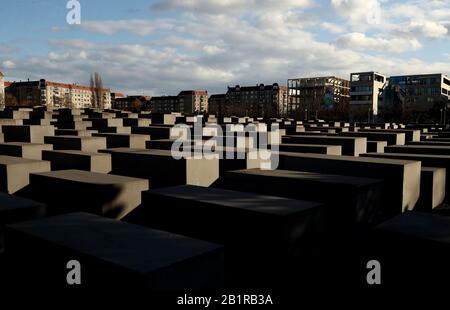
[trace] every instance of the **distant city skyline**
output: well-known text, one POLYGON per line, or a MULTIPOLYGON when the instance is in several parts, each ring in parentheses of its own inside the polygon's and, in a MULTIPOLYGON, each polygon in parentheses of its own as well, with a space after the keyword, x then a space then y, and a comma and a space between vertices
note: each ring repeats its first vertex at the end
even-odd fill
POLYGON ((211 94, 226 92, 226 86, 285 83, 290 78, 334 75, 348 80, 351 72, 374 70, 389 75, 433 73, 450 74, 450 1, 440 0, 365 0, 226 0, 134 0, 123 2, 114 2, 103 0, 81 0, 81 25, 67 25, 67 0, 45 0, 35 1, 17 0, 5 4, 0 26, 0 69, 8 81, 44 78, 51 81, 89 85, 90 74, 96 71, 102 75, 105 87, 131 95, 176 95, 182 89, 205 89, 211 94))

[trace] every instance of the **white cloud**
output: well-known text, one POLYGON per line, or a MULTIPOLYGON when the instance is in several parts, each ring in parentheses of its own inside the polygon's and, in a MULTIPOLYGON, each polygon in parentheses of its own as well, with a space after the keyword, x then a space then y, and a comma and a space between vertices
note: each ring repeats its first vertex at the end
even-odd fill
POLYGON ((186 10, 211 14, 226 14, 231 12, 250 13, 265 11, 282 11, 288 9, 304 8, 312 5, 315 1, 311 0, 233 0, 160 0, 151 7, 156 10, 186 10))
POLYGON ((369 37, 362 33, 351 33, 340 36, 337 40, 336 45, 343 48, 354 49, 366 50, 397 53, 407 52, 416 50, 422 47, 421 43, 417 39, 413 38, 391 38, 389 39, 377 37, 369 37))
POLYGON ((15 62, 11 60, 6 60, 2 62, 2 66, 7 69, 14 69, 16 66, 15 62))
POLYGON ((95 32, 107 35, 112 35, 120 31, 124 31, 129 32, 143 36, 149 35, 160 29, 168 29, 172 26, 168 21, 162 20, 150 21, 148 20, 134 19, 132 20, 117 20, 95 21, 84 21, 79 25, 75 26, 80 28, 91 32, 95 32))

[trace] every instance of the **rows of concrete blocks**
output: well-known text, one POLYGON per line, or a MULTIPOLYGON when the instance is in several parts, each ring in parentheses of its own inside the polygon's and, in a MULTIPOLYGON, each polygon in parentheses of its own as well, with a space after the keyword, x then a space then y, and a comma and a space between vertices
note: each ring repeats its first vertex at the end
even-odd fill
MULTIPOLYGON (((23 279, 37 276, 51 286, 65 285, 64 267, 67 260, 78 259, 83 267, 87 286, 117 287, 117 285, 160 289, 185 288, 248 287, 274 288, 295 285, 321 285, 329 277, 339 277, 353 284, 365 281, 365 263, 371 259, 379 259, 389 272, 386 277, 388 284, 396 285, 400 282, 413 285, 427 277, 450 275, 446 261, 449 251, 446 201, 450 196, 447 173, 450 162, 450 139, 445 128, 437 126, 410 127, 394 124, 357 124, 268 120, 279 125, 281 145, 267 160, 250 159, 247 146, 231 150, 242 157, 231 159, 190 158, 175 160, 170 150, 174 140, 170 127, 181 119, 191 124, 196 120, 176 115, 133 114, 119 111, 70 110, 48 111, 35 109, 4 112, 0 121, 3 141, 0 145, 0 243, 0 278, 6 285, 25 285, 23 279), (260 169, 266 160, 271 163, 277 158, 277 170, 260 169), (408 267, 415 269, 415 278, 408 279, 408 267), (329 261, 339 264, 340 268, 330 268, 329 261)), ((220 120, 219 125, 230 123, 261 124, 264 120, 232 118, 220 120)))

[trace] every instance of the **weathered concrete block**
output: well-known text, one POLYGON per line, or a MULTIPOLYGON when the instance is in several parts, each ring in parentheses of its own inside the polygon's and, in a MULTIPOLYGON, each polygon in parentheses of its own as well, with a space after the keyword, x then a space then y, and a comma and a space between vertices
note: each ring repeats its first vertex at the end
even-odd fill
POLYGON ((446 168, 422 167, 421 176, 421 182, 420 197, 415 209, 421 211, 430 211, 441 205, 444 202, 446 189, 446 168))
POLYGON ((450 267, 448 263, 450 256, 450 244, 449 240, 450 232, 450 217, 433 214, 418 212, 408 212, 392 219, 378 226, 374 234, 374 240, 370 243, 371 251, 370 256, 380 262, 382 267, 382 282, 384 287, 393 288, 398 288, 400 284, 402 288, 415 289, 418 287, 423 287, 424 283, 441 283, 450 277, 450 267))
POLYGON ((45 215, 45 205, 28 199, 3 193, 0 193, 0 226, 13 223, 34 219, 42 217, 45 215))
POLYGON ((186 184, 209 187, 219 176, 219 159, 193 158, 176 160, 170 151, 157 150, 140 151, 112 152, 112 174, 150 179, 151 186, 155 187, 186 184))
POLYGON ((281 152, 279 169, 288 170, 305 171, 322 173, 375 178, 384 180, 387 190, 386 194, 391 198, 386 202, 392 206, 392 212, 395 214, 402 211, 413 210, 419 197, 421 162, 417 161, 399 160, 375 158, 361 158, 345 156, 336 156, 316 154, 311 154, 289 153, 281 152))
POLYGON ((80 151, 73 151, 75 150, 65 151, 60 150, 58 151, 42 151, 42 158, 50 162, 52 171, 61 170, 67 170, 72 169, 81 170, 100 173, 107 173, 111 172, 111 158, 110 154, 96 153, 80 151))
POLYGON ((93 133, 98 133, 98 130, 87 130, 67 129, 56 129, 55 131, 55 135, 58 136, 72 136, 87 137, 91 137, 93 133))
POLYGON ((106 138, 100 137, 88 137, 66 136, 54 136, 52 137, 45 137, 45 143, 53 145, 54 150, 78 150, 88 152, 96 152, 100 149, 106 149, 107 147, 106 138))
MULTIPOLYGON (((450 156, 442 155, 435 155, 415 154, 393 153, 369 153, 362 155, 362 157, 381 158, 399 159, 406 160, 416 160, 421 162, 423 167, 431 167, 446 168, 446 180, 450 180, 450 156)), ((446 187, 445 202, 450 202, 450 182, 446 182, 446 187)))
POLYGON ((117 148, 122 147, 135 148, 139 148, 146 149, 146 142, 150 140, 150 138, 148 135, 128 134, 119 134, 99 133, 95 133, 91 136, 98 137, 102 137, 106 138, 107 144, 107 148, 117 148))
POLYGON ((342 155, 342 146, 338 145, 320 145, 298 144, 292 144, 284 143, 279 145, 279 150, 283 152, 304 153, 314 153, 318 154, 337 155, 342 155))
POLYGON ((131 127, 87 127, 88 130, 97 130, 99 134, 100 133, 107 133, 126 134, 131 134, 131 127))
POLYGON ((293 268, 301 264, 301 260, 313 254, 312 246, 318 239, 318 219, 320 211, 320 203, 311 202, 212 188, 207 188, 191 186, 179 186, 175 187, 156 189, 143 193, 143 203, 123 220, 139 224, 226 245, 226 252, 227 278, 242 282, 252 282, 257 285, 276 275, 284 279, 293 272, 293 268))
POLYGON ((385 148, 385 152, 388 153, 397 153, 418 154, 441 155, 450 155, 450 144, 449 146, 429 145, 408 145, 404 146, 389 146, 385 148))
POLYGON ((370 131, 364 132, 361 130, 357 131, 359 132, 344 132, 340 134, 341 136, 350 137, 365 137, 369 140, 378 141, 385 141, 390 145, 405 145, 405 133, 391 132, 382 132, 384 131, 376 132, 370 131))
POLYGON ((29 184, 29 177, 30 173, 39 172, 43 172, 50 171, 50 163, 45 161, 33 160, 15 157, 5 156, 0 155, 0 191, 7 192, 5 193, 13 194, 20 190, 29 184))
POLYGON ((349 137, 325 136, 316 136, 298 135, 293 136, 287 136, 283 137, 282 142, 292 144, 303 144, 326 145, 338 145, 342 146, 342 154, 352 156, 359 156, 359 154, 367 152, 367 138, 349 137))
POLYGON ((123 126, 130 127, 146 127, 151 125, 152 124, 152 120, 150 119, 129 118, 124 118, 123 121, 123 126))
POLYGON ((415 142, 420 141, 421 130, 398 129, 397 130, 383 129, 360 129, 359 132, 373 132, 377 133, 381 132, 392 133, 404 133, 405 135, 405 142, 415 142))
MULTIPOLYGON (((385 202, 385 190, 383 180, 337 175, 322 174, 307 172, 281 170, 265 171, 255 170, 230 171, 218 180, 214 186, 229 189, 304 200, 317 201, 325 204, 325 208, 320 212, 323 218, 325 229, 329 235, 333 236, 352 233, 356 226, 373 226, 392 216, 392 211, 385 202), (324 191, 328 194, 323 195, 324 191)), ((403 212, 399 208, 397 214, 403 212)))
POLYGON ((6 248, 10 265, 8 279, 13 286, 33 285, 25 279, 40 278, 40 287, 63 287, 67 285, 65 272, 61 273, 61 265, 64 271, 68 261, 75 260, 81 262, 83 287, 115 289, 121 287, 140 289, 202 289, 219 288, 224 286, 224 258, 222 246, 162 231, 147 228, 85 213, 75 213, 11 225, 7 227, 6 248), (31 259, 34 264, 26 264, 31 259))
POLYGON ((126 215, 141 203, 141 192, 149 188, 147 180, 114 175, 90 172, 78 170, 62 170, 43 173, 34 173, 30 175, 30 186, 24 196, 33 200, 45 203, 47 206, 47 213, 51 215, 82 211, 119 219, 126 215))
POLYGON ((2 126, 2 131, 4 135, 4 142, 20 142, 37 143, 44 144, 44 136, 54 136, 55 132, 54 126, 25 125, 21 126, 2 126))
POLYGON ((151 139, 154 140, 166 139, 177 138, 172 136, 170 127, 157 126, 151 125, 153 126, 145 127, 132 127, 130 131, 134 134, 145 134, 151 136, 151 139))
POLYGON ((387 147, 387 141, 368 141, 367 144, 367 152, 373 152, 380 153, 384 153, 385 147, 387 147))
POLYGON ((5 143, 0 143, 0 155, 19 157, 25 158, 27 159, 42 160, 42 151, 47 150, 53 150, 53 146, 49 144, 26 143, 20 142, 9 142, 5 143))

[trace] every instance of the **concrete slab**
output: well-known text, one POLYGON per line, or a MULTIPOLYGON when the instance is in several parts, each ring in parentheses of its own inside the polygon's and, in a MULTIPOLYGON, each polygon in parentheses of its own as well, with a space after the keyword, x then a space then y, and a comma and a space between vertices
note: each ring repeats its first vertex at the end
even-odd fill
POLYGON ((419 211, 430 211, 440 206, 444 202, 446 189, 446 168, 426 167, 422 167, 421 176, 421 182, 420 197, 415 209, 419 211))
POLYGON ((242 285, 249 282, 255 285, 261 285, 263 281, 272 280, 275 275, 285 280, 304 259, 313 253, 312 247, 318 239, 318 219, 321 205, 319 203, 212 188, 207 188, 191 186, 179 186, 166 188, 156 189, 143 193, 143 204, 123 219, 138 224, 222 244, 226 247, 227 280, 232 279, 242 285))
POLYGON ((420 130, 406 129, 398 129, 394 130, 390 129, 360 129, 359 132, 374 132, 379 133, 377 132, 396 133, 404 133, 405 135, 405 142, 415 142, 420 141, 421 132, 420 130))
MULTIPOLYGON (((379 158, 401 159, 404 160, 416 160, 422 162, 422 167, 431 167, 446 168, 446 180, 450 180, 450 156, 442 155, 431 155, 421 154, 387 153, 369 153, 362 155, 362 157, 379 158)), ((450 183, 446 181, 446 187, 445 202, 450 202, 450 183)))
MULTIPOLYGON (((366 227, 376 225, 390 217, 392 212, 385 202, 385 188, 383 182, 377 179, 314 173, 309 172, 281 170, 265 171, 253 169, 255 170, 248 170, 231 171, 227 173, 216 182, 214 186, 227 189, 257 193, 289 198, 321 202, 325 204, 325 208, 321 212, 325 233, 329 236, 335 237, 344 234, 351 235, 358 226, 366 227), (323 195, 324 191, 328 194, 323 195)), ((397 213, 402 212, 401 208, 397 213)))
POLYGON ((282 138, 282 143, 291 144, 304 144, 327 145, 338 145, 342 146, 342 154, 352 156, 359 156, 359 154, 367 152, 367 138, 351 137, 324 136, 322 136, 292 135, 294 136, 286 136, 282 138))
POLYGON ((341 136, 350 137, 365 137, 369 140, 376 141, 385 141, 390 145, 405 145, 406 138, 404 133, 390 132, 373 132, 371 131, 363 132, 360 130, 357 132, 347 132, 349 133, 344 132, 340 134, 341 136))
POLYGON ((335 174, 383 179, 385 183, 387 190, 386 194, 391 197, 387 203, 392 206, 392 210, 393 214, 403 211, 414 209, 416 203, 419 197, 421 163, 417 161, 399 160, 379 158, 362 158, 346 156, 336 156, 316 154, 306 154, 281 152, 279 169, 287 170, 304 171, 331 174, 335 174))
POLYGON ((66 136, 46 136, 45 139, 45 143, 53 145, 54 150, 78 150, 88 152, 96 152, 100 149, 106 149, 107 147, 106 138, 100 137, 88 137, 66 136))
POLYGON ((24 125, 20 126, 18 125, 14 126, 2 126, 2 131, 4 135, 4 142, 20 142, 37 143, 44 144, 44 136, 54 136, 55 132, 54 126, 24 125))
POLYGON ((388 146, 387 141, 368 141, 367 144, 367 152, 371 152, 384 153, 385 146, 386 147, 388 146))
POLYGON ((112 173, 114 174, 149 179, 152 187, 182 185, 186 184, 209 187, 219 176, 219 159, 193 158, 176 160, 172 155, 170 151, 160 150, 147 150, 143 151, 139 151, 111 152, 112 160, 112 173))
POLYGON ((418 154, 441 155, 450 155, 450 145, 448 146, 432 145, 407 145, 403 146, 389 146, 385 148, 385 152, 388 153, 397 153, 418 154))
POLYGON ((98 130, 87 130, 67 129, 56 129, 55 131, 55 135, 58 136, 74 136, 87 137, 91 137, 93 133, 98 133, 98 130))
POLYGON ((25 187, 29 184, 29 177, 30 173, 50 171, 50 163, 45 161, 34 160, 0 155, 0 191, 8 193, 13 194, 25 187))
POLYGON ((113 218, 120 219, 141 204, 141 192, 149 189, 148 180, 77 170, 62 170, 43 173, 32 173, 30 176, 30 185, 28 191, 23 195, 27 198, 47 204, 47 214, 51 215, 82 211, 105 216, 113 218))
POLYGON ((0 144, 0 155, 19 157, 25 158, 27 159, 42 160, 42 150, 53 150, 53 146, 49 144, 26 143, 22 142, 7 142, 0 144))
POLYGON ((42 154, 43 159, 50 162, 52 171, 73 169, 101 173, 107 173, 111 172, 111 158, 110 154, 97 153, 71 150, 65 151, 61 150, 57 151, 43 151, 42 154))
POLYGON ((206 289, 224 287, 224 262, 223 247, 212 243, 109 219, 86 213, 75 213, 16 224, 8 226, 6 239, 8 260, 11 264, 9 270, 8 279, 13 287, 34 286, 28 280, 30 276, 41 279, 39 286, 43 288, 59 288, 68 286, 65 273, 61 273, 61 268, 67 272, 66 266, 68 261, 75 260, 81 262, 82 274, 82 284, 84 288, 116 289, 122 287, 137 289, 136 293, 141 289, 165 290, 172 289, 206 289), (24 264, 30 259, 34 264, 24 264))
POLYGON ((98 137, 102 137, 106 138, 107 148, 117 148, 122 147, 135 148, 139 148, 146 149, 146 142, 150 140, 150 138, 148 135, 130 134, 99 133, 95 133, 91 136, 98 137))
POLYGON ((293 144, 283 143, 279 145, 279 150, 283 152, 304 153, 314 153, 318 154, 337 155, 342 155, 342 146, 338 145, 324 145, 302 144, 293 144))

